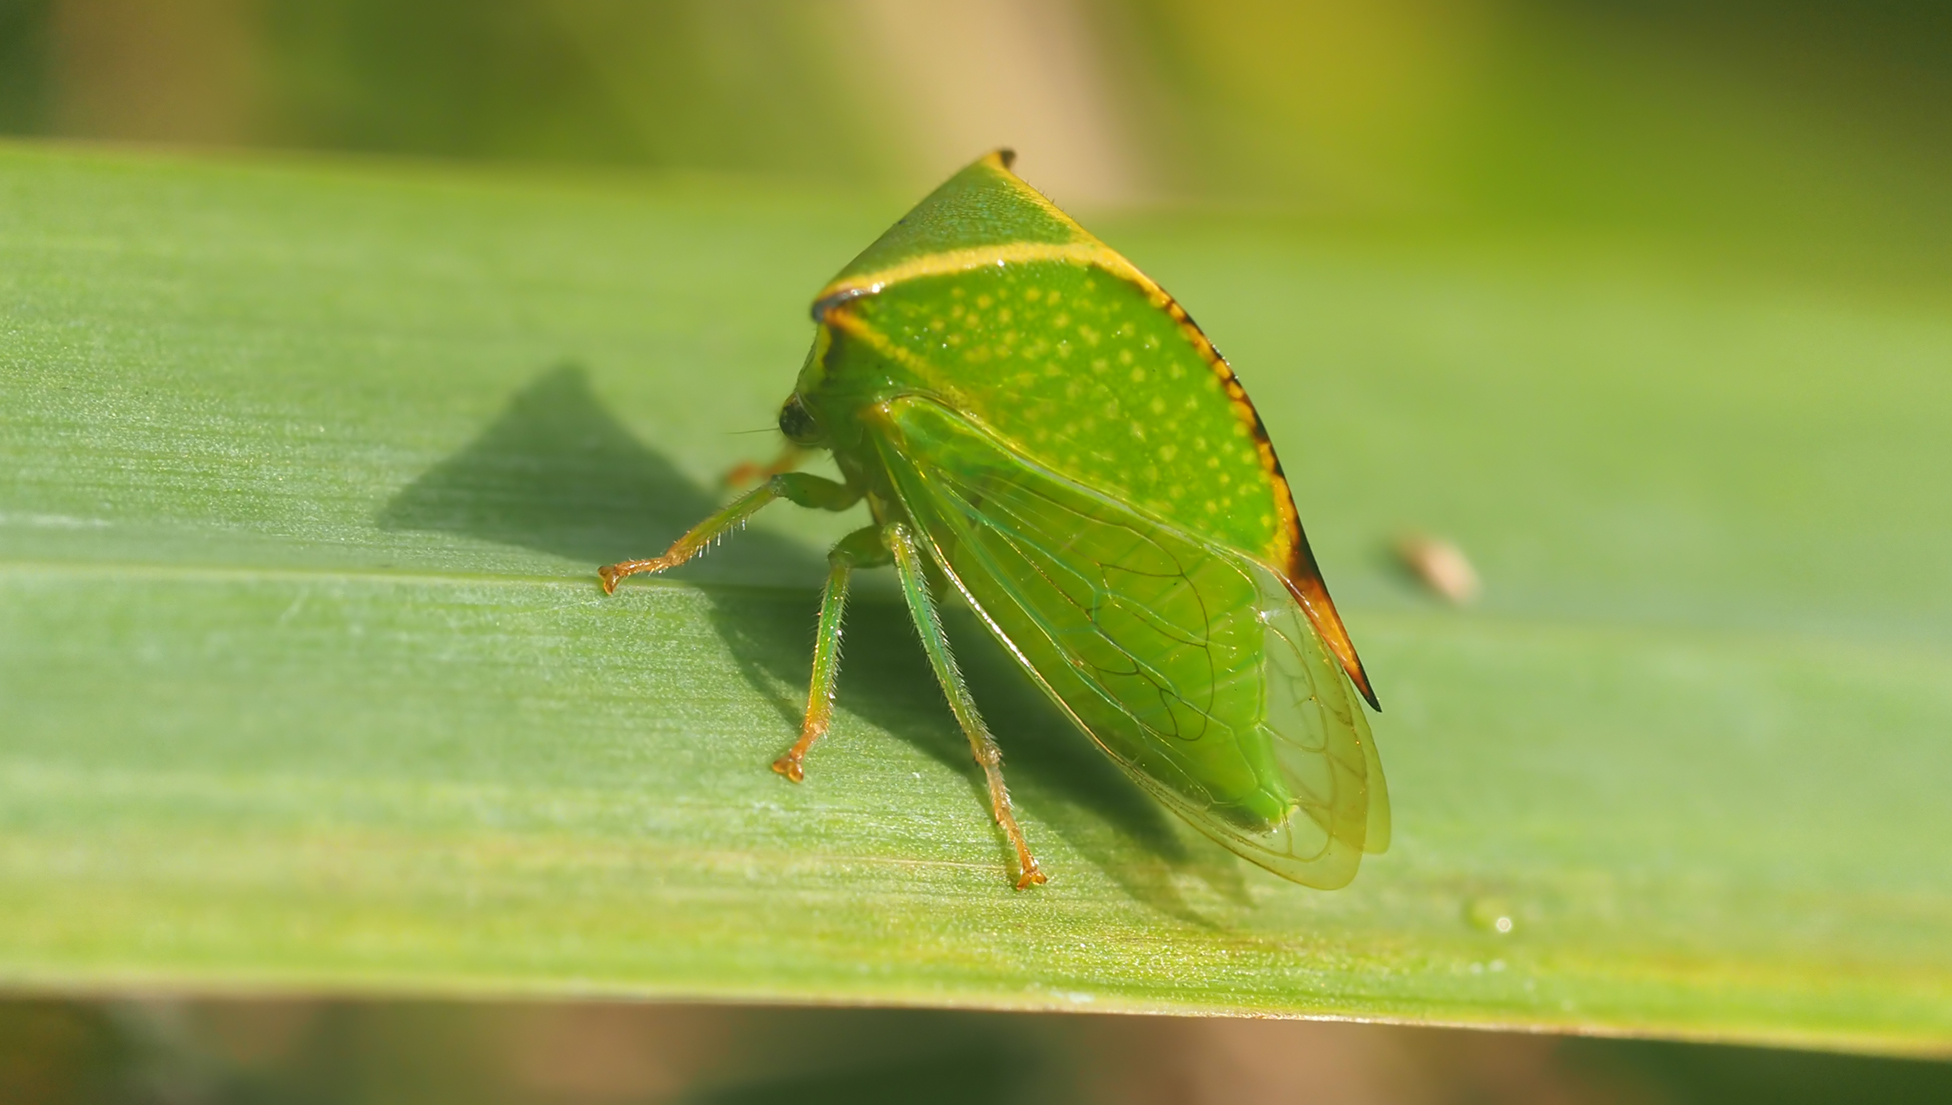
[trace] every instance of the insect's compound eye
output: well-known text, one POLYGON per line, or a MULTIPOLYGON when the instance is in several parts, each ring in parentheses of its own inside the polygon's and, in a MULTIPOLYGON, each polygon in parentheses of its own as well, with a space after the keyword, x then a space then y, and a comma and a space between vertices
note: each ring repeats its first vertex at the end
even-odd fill
POLYGON ((792 442, 802 445, 814 444, 820 437, 820 430, 813 417, 796 392, 782 406, 778 420, 779 429, 792 442))

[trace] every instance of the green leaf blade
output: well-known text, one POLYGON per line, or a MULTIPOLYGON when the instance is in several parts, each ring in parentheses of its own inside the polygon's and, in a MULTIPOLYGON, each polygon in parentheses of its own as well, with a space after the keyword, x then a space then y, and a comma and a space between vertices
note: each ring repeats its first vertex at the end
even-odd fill
POLYGON ((1052 884, 1021 894, 902 611, 868 586, 850 614, 837 724, 793 788, 765 768, 795 735, 825 542, 859 521, 780 512, 670 580, 599 595, 595 564, 654 550, 713 505, 713 474, 771 447, 760 435, 805 349, 805 299, 900 203, 448 176, 424 170, 237 164, 11 148, 0 160, 0 974, 11 986, 636 995, 1344 1016, 1648 1033, 1923 1052, 1952 1044, 1952 870, 1944 863, 1952 702, 1943 487, 1902 473, 1946 471, 1947 446, 1928 419, 1952 336, 1942 314, 1755 288, 1721 300, 1596 280, 1579 315, 1549 260, 1485 261, 1496 277, 1465 276, 1450 255, 1134 226, 1130 254, 1176 291, 1236 360, 1281 448, 1312 538, 1389 708, 1376 722, 1390 777, 1395 843, 1343 892, 1286 886, 1181 829, 1049 710, 966 616, 950 622, 1052 884), (1373 544, 1406 523, 1450 531, 1477 559, 1489 588, 1479 611, 1436 610, 1373 561, 1373 544), (1800 310, 1806 353, 1772 321, 1800 310))

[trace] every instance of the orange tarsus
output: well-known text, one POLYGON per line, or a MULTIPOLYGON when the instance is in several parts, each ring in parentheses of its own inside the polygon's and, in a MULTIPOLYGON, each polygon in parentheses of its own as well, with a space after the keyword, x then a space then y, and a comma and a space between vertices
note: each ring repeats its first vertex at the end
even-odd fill
POLYGON ((795 783, 803 781, 804 773, 803 762, 807 751, 828 730, 831 719, 831 709, 822 710, 811 708, 804 721, 801 735, 794 745, 771 765, 773 770, 795 783))
POLYGON ((1004 830, 1016 853, 1020 874, 1015 887, 1020 890, 1045 883, 1047 879, 1029 848, 1028 843, 1014 816, 1014 809, 1001 775, 1001 757, 992 744, 989 750, 991 758, 978 757, 978 764, 984 769, 989 788, 994 816, 1000 827, 1004 830))
POLYGON ((721 476, 721 483, 728 488, 738 488, 757 481, 765 475, 767 468, 749 460, 735 465, 721 476))
POLYGON ((1021 876, 1014 885, 1017 890, 1024 890, 1033 885, 1041 885, 1047 883, 1047 877, 1041 870, 1032 856, 1019 844, 1021 876))
POLYGON ((661 571, 682 563, 682 559, 674 559, 668 555, 650 559, 627 561, 600 567, 597 573, 603 590, 606 594, 612 594, 621 580, 635 574, 661 571))
POLYGON ((794 470, 805 457, 806 450, 789 443, 773 460, 765 464, 748 461, 735 465, 722 476, 722 484, 727 488, 736 490, 794 470))

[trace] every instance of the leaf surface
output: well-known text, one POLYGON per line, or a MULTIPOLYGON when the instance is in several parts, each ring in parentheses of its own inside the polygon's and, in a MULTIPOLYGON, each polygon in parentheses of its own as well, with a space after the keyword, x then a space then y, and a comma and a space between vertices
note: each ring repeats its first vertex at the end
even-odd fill
POLYGON ((717 183, 497 176, 368 164, 199 161, 19 146, 0 148, 0 976, 17 988, 230 987, 398 993, 564 993, 1377 1017, 1921 1050, 1952 1047, 1952 480, 1952 316, 1940 291, 1818 286, 1628 256, 1606 243, 1316 234, 1290 225, 1155 218, 1093 227, 1176 294, 1234 360, 1279 445, 1314 545, 1387 708, 1374 722, 1391 784, 1394 844, 1330 894, 1282 883, 1184 829, 1057 716, 966 615, 950 622, 1052 883, 1018 894, 965 751, 900 610, 870 585, 850 613, 837 723, 794 788, 765 768, 795 735, 825 544, 860 521, 777 508, 695 566, 604 600, 594 566, 657 550, 716 504, 715 474, 772 449, 767 427, 810 338, 805 300, 904 205, 717 183), (1442 610, 1399 577, 1379 550, 1404 526, 1455 539, 1487 581, 1479 607, 1442 610))

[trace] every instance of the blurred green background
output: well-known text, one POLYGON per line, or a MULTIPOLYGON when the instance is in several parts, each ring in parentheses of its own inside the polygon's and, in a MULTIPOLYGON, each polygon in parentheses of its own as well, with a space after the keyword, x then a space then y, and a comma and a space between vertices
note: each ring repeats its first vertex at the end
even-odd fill
POLYGON ((1359 219, 1460 219, 1649 229, 1808 259, 1943 264, 1952 188, 1952 11, 1918 0, 1719 0, 1703 3, 1596 0, 1300 0, 1025 0, 964 4, 935 0, 175 0, 0 0, 0 131, 17 134, 765 173, 914 193, 989 146, 1011 142, 1033 152, 1037 182, 1065 205, 1245 205, 1359 219))
MULTIPOLYGON (((1942 303, 1952 282, 1952 7, 1941 2, 1513 0, 1204 0, 955 3, 938 0, 0 0, 0 132, 21 136, 795 178, 818 188, 914 195, 987 146, 1025 148, 1034 182, 1075 211, 1200 209, 1389 234, 1595 235, 1688 264, 1870 296, 1942 303)), ((0 1005, 0 1100, 165 1102, 1031 1100, 1647 1101, 1952 1100, 1952 1072, 1945 1065, 1668 1044, 1612 1043, 1360 1026, 713 1008, 238 1002, 19 1001, 0 1005)))
POLYGON ((891 1010, 709 1006, 173 1000, 146 999, 91 1004, 32 1002, 0 1006, 0 1099, 12 1104, 63 1101, 198 1105, 403 1103, 493 1105, 614 1105, 663 1101, 713 1105, 993 1105, 1005 1102, 1176 1105, 1180 1103, 1331 1102, 1337 1105, 1682 1105, 1942 1102, 1952 1097, 1952 1064, 1744 1048, 1322 1022, 891 1010))

